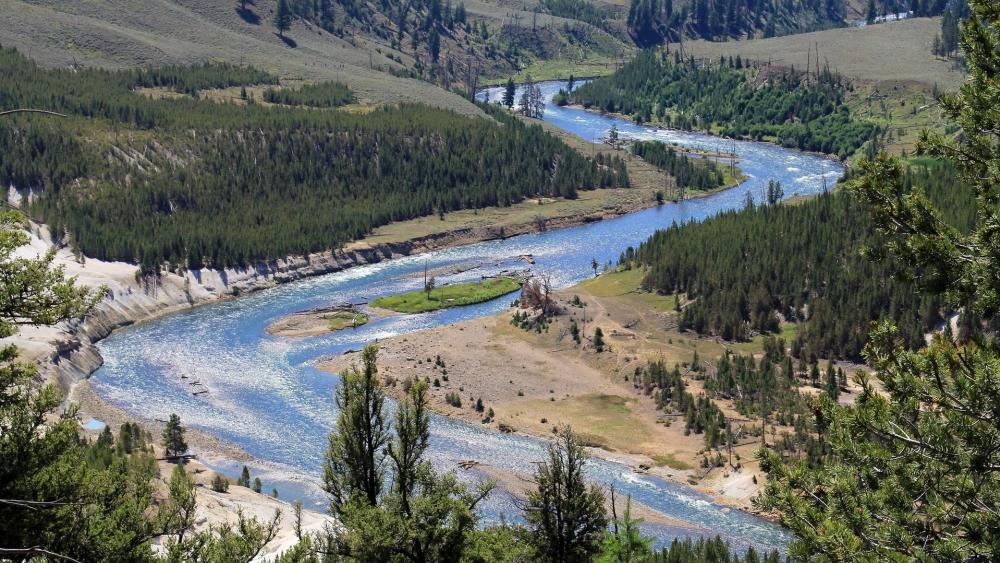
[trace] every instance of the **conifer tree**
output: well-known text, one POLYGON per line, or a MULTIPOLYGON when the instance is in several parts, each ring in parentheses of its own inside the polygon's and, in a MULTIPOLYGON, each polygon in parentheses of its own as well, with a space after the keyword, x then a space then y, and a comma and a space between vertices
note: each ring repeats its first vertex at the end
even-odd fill
POLYGON ((290 29, 292 21, 292 12, 287 0, 278 0, 273 23, 278 32, 279 37, 284 37, 284 33, 290 29))
POLYGON ((397 410, 395 418, 395 439, 390 443, 388 453, 393 465, 393 487, 399 499, 401 509, 405 515, 411 515, 410 499, 413 495, 419 468, 429 443, 430 433, 430 420, 427 404, 428 387, 425 381, 416 381, 411 388, 408 401, 404 402, 397 410))
POLYGON ((565 428, 554 443, 549 445, 549 461, 539 464, 534 477, 536 489, 529 493, 524 515, 530 532, 530 541, 539 560, 562 563, 590 560, 598 552, 608 523, 604 505, 604 493, 598 486, 587 484, 583 471, 587 455, 570 428, 565 428))
MULTIPOLYGON (((340 505, 338 514, 347 531, 340 540, 353 559, 361 561, 461 561, 477 522, 476 506, 493 488, 493 482, 482 483, 473 490, 458 481, 454 473, 438 474, 424 456, 429 440, 430 415, 426 382, 416 381, 410 388, 407 398, 399 404, 395 417, 395 436, 387 439, 387 454, 393 469, 393 483, 390 489, 378 495, 372 504, 363 494, 352 494, 346 503, 340 505)), ((375 435, 381 422, 374 421, 371 428, 339 425, 331 435, 331 443, 346 442, 346 438, 333 436, 349 429, 364 435, 375 435)), ((358 453, 368 455, 361 449, 344 449, 345 456, 338 463, 347 468, 366 464, 368 459, 354 460, 350 458, 358 453)), ((344 387, 350 384, 345 378, 339 386, 344 387)))
POLYGON ((384 390, 377 372, 377 346, 367 345, 362 352, 362 367, 351 366, 341 374, 341 384, 336 388, 335 401, 338 409, 337 432, 331 432, 324 471, 324 489, 331 497, 330 511, 334 514, 340 514, 345 504, 356 496, 370 506, 376 505, 384 486, 386 448, 390 439, 388 424, 386 419, 384 390))
POLYGON ((513 78, 509 78, 505 86, 502 101, 504 106, 505 106, 509 109, 513 108, 515 102, 516 86, 513 80, 513 78))
MULTIPOLYGON (((56 412, 63 400, 55 385, 38 385, 35 366, 18 361, 17 347, 7 342, 0 347, 0 460, 0 546, 4 557, 19 560, 49 559, 54 560, 110 561, 146 560, 152 557, 149 541, 157 533, 145 513, 152 503, 151 473, 141 468, 142 463, 131 464, 124 451, 105 459, 111 463, 97 467, 88 462, 88 444, 80 438, 76 407, 70 404, 60 417, 56 412)), ((55 249, 35 258, 17 252, 29 242, 25 220, 16 212, 0 212, 0 337, 11 337, 23 325, 50 325, 84 315, 104 296, 104 289, 90 290, 77 286, 74 278, 67 278, 62 268, 54 264, 55 249)))
POLYGON ((863 388, 852 407, 837 407, 827 400, 820 415, 829 422, 826 437, 828 453, 818 464, 782 463, 774 453, 760 451, 761 466, 772 475, 757 506, 778 512, 797 536, 789 554, 802 558, 900 560, 985 561, 1000 557, 1000 432, 1000 396, 996 368, 1000 359, 1000 341, 994 331, 986 330, 1000 309, 999 211, 995 203, 1000 193, 1000 119, 996 91, 996 69, 1000 67, 1000 12, 993 0, 969 0, 973 16, 966 22, 961 41, 970 73, 957 95, 942 97, 943 112, 963 129, 955 139, 923 133, 917 147, 921 154, 954 161, 964 180, 974 187, 979 208, 974 227, 965 235, 942 220, 940 212, 919 190, 906 190, 902 183, 903 171, 900 161, 883 155, 861 163, 861 174, 850 185, 851 192, 868 206, 880 231, 890 239, 886 251, 925 292, 944 295, 951 306, 969 310, 985 322, 973 326, 968 345, 940 335, 926 348, 910 352, 901 345, 899 332, 889 323, 880 323, 871 335, 865 354, 881 383, 878 389, 863 373, 858 379, 863 388))
POLYGON ((185 429, 181 426, 180 417, 176 414, 171 414, 162 434, 162 440, 161 444, 164 448, 165 452, 168 457, 181 455, 187 452, 188 446, 184 439, 185 429))

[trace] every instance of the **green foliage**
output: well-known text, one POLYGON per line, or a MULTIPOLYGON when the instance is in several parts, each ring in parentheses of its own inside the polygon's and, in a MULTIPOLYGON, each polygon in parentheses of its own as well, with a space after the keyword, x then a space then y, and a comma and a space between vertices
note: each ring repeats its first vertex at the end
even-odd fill
POLYGON ((249 488, 250 484, 250 475, 248 467, 245 464, 242 469, 241 475, 238 479, 236 483, 239 486, 245 487, 249 488))
MULTIPOLYGON (((631 514, 631 496, 628 496, 622 517, 614 522, 612 531, 607 534, 602 545, 601 552, 596 561, 600 563, 635 563, 651 560, 653 554, 652 543, 652 538, 644 537, 639 529, 643 519, 632 519, 631 514)), ((612 495, 612 504, 614 504, 614 495, 612 495)))
POLYGON ((284 89, 269 88, 264 91, 263 97, 266 102, 296 106, 305 106, 325 108, 336 107, 352 103, 356 100, 352 91, 344 83, 329 81, 325 81, 317 83, 304 85, 297 89, 284 89))
MULTIPOLYGON (((360 418, 341 415, 337 430, 331 433, 325 482, 339 484, 327 489, 336 491, 333 506, 347 530, 341 540, 344 552, 360 561, 459 561, 478 520, 475 507, 493 488, 493 482, 483 483, 473 491, 458 481, 454 473, 438 474, 424 457, 428 445, 430 417, 427 384, 417 380, 409 389, 408 398, 397 407, 394 423, 395 435, 391 439, 383 419, 381 402, 364 401, 368 411, 377 412, 379 416, 369 416, 367 426, 360 418), (381 465, 387 457, 393 467, 393 483, 388 491, 383 490, 383 482, 369 483, 373 478, 382 479, 381 465), (372 449, 378 447, 380 457, 375 471, 366 470, 372 465, 372 449), (372 448, 339 446, 362 440, 372 448), (362 484, 348 489, 342 485, 361 480, 362 484), (363 489, 370 485, 375 494, 369 497, 363 489)), ((360 399, 355 375, 345 375, 338 389, 338 405, 343 397, 348 397, 346 408, 358 411, 354 406, 360 399)), ((369 346, 365 351, 366 369, 375 379, 375 348, 369 346)), ((373 397, 381 393, 376 384, 367 385, 367 396, 373 397)))
POLYGON ((610 76, 599 78, 577 88, 571 95, 571 100, 606 111, 623 113, 634 116, 640 121, 650 121, 654 115, 666 125, 683 129, 706 129, 713 125, 721 135, 759 140, 773 139, 783 146, 847 157, 875 134, 876 125, 854 119, 843 100, 848 87, 840 76, 827 69, 806 76, 792 70, 778 70, 769 66, 752 69, 735 68, 735 64, 714 64, 685 60, 652 51, 644 51, 610 76), (766 76, 766 83, 758 84, 766 76))
POLYGON ((154 68, 143 68, 106 75, 109 78, 121 80, 134 87, 157 87, 169 89, 194 96, 201 90, 237 86, 246 86, 258 84, 278 84, 278 77, 253 67, 244 67, 222 62, 204 62, 186 66, 173 65, 154 68))
POLYGON ((785 425, 794 425, 796 418, 812 416, 806 400, 798 391, 796 376, 783 350, 776 362, 774 356, 762 358, 758 363, 752 355, 733 355, 727 352, 719 360, 714 374, 706 378, 704 388, 709 397, 733 401, 735 408, 742 416, 767 418, 773 415, 778 423, 785 425))
POLYGON ((948 3, 948 7, 944 10, 941 25, 941 34, 935 38, 932 51, 935 55, 946 57, 955 55, 958 51, 960 34, 960 23, 969 18, 969 8, 966 0, 957 0, 948 3))
MULTIPOLYGON (((890 318, 901 327, 908 346, 922 346, 924 332, 941 322, 943 302, 939 296, 915 294, 911 283, 889 280, 898 262, 875 263, 861 257, 861 247, 878 248, 885 243, 862 208, 845 194, 833 192, 795 206, 780 205, 755 207, 725 213, 701 223, 690 223, 657 232, 634 253, 633 262, 650 268, 642 284, 645 289, 667 294, 684 293, 689 301, 680 316, 681 328, 719 335, 728 340, 746 340, 755 332, 776 332, 779 328, 778 316, 804 324, 792 344, 793 355, 804 358, 833 357, 859 361, 871 320, 890 318)), ((919 187, 945 210, 948 222, 967 230, 976 216, 967 186, 957 178, 953 166, 930 160, 907 168, 900 179, 907 194, 919 187)))
MULTIPOLYGON (((35 367, 18 361, 16 347, 8 344, 0 348, 0 470, 0 544, 14 557, 29 557, 34 547, 83 561, 143 561, 152 559, 150 541, 157 531, 144 514, 151 504, 154 466, 150 450, 130 443, 128 449, 115 447, 110 431, 104 432, 92 445, 80 437, 76 408, 71 405, 58 415, 62 397, 53 385, 38 386, 35 367)), ((10 211, 0 214, 0 328, 2 336, 12 336, 22 324, 50 325, 85 314, 105 292, 82 289, 52 264, 53 252, 34 258, 16 257, 15 250, 28 242, 21 217, 10 211)))
POLYGON ((638 46, 645 47, 659 44, 665 41, 677 41, 685 37, 693 37, 715 40, 725 40, 729 38, 756 37, 771 37, 819 30, 846 25, 843 0, 802 0, 794 2, 758 2, 751 0, 691 0, 686 2, 670 0, 631 0, 627 22, 630 33, 638 46))
POLYGON ((363 367, 359 370, 356 366, 352 366, 340 374, 341 382, 336 389, 335 400, 338 410, 337 432, 330 432, 328 449, 324 469, 324 489, 331 497, 330 510, 332 514, 343 514, 346 505, 356 498, 355 508, 365 504, 375 507, 383 490, 385 475, 386 448, 390 439, 389 428, 385 412, 385 397, 381 380, 377 373, 377 347, 369 344, 362 352, 363 367))
POLYGON ((61 238, 68 230, 72 243, 87 256, 140 263, 147 272, 167 263, 191 268, 233 266, 334 248, 389 222, 460 209, 510 205, 530 196, 575 197, 578 189, 629 185, 623 162, 616 158, 587 159, 537 126, 528 126, 497 108, 483 107, 494 119, 467 118, 448 111, 413 105, 385 108, 363 115, 304 108, 230 104, 190 99, 152 99, 130 91, 132 73, 100 70, 44 70, 12 49, 0 49, 0 108, 31 107, 66 113, 69 119, 22 116, 0 122, 0 182, 34 194, 29 211, 61 238))
POLYGON ((637 141, 632 143, 632 152, 649 163, 671 175, 675 180, 678 188, 690 188, 698 190, 710 190, 724 185, 724 175, 718 163, 705 157, 698 159, 689 158, 686 154, 677 152, 674 148, 658 141, 637 141))
POLYGON ((184 440, 185 429, 181 426, 180 417, 176 414, 171 414, 169 419, 164 428, 162 435, 162 440, 161 444, 164 448, 165 452, 168 457, 181 455, 187 452, 188 446, 184 440))
POLYGON ((278 32, 278 36, 283 36, 284 32, 289 30, 291 26, 293 14, 288 2, 288 0, 278 0, 273 21, 275 28, 278 32))
POLYGON ((457 283, 438 287, 431 287, 430 291, 420 290, 377 298, 371 302, 371 306, 403 313, 420 313, 458 306, 470 305, 485 302, 516 291, 521 288, 522 283, 518 279, 503 276, 474 282, 457 283))
POLYGON ((994 1, 969 0, 972 16, 963 29, 962 42, 970 73, 959 94, 942 99, 942 108, 964 130, 956 140, 923 134, 917 149, 924 154, 953 160, 962 179, 974 188, 978 218, 968 231, 957 230, 925 195, 905 188, 903 164, 884 155, 861 163, 862 174, 851 183, 852 192, 870 208, 876 228, 887 238, 886 253, 902 265, 902 274, 915 281, 923 291, 943 298, 975 318, 962 342, 946 331, 923 350, 907 351, 892 323, 879 323, 864 352, 880 382, 877 386, 865 376, 860 381, 863 391, 851 407, 838 407, 826 398, 818 415, 829 422, 823 463, 810 468, 801 463, 784 464, 767 450, 757 454, 771 477, 758 506, 777 511, 797 536, 790 551, 794 557, 867 560, 994 561, 1000 553, 1000 516, 994 508, 1000 504, 1000 418, 1000 396, 996 370, 1000 349, 994 326, 1000 300, 1000 262, 997 257, 997 190, 1000 185, 1000 146, 994 133, 1000 127, 995 69, 1000 65, 1000 14, 994 1))
POLYGON ((512 109, 515 102, 516 86, 512 78, 508 78, 504 91, 503 95, 502 100, 503 105, 507 107, 508 109, 512 109))
POLYGON ((546 12, 555 16, 570 19, 577 20, 588 23, 598 28, 605 29, 606 31, 613 32, 613 28, 608 21, 608 15, 604 10, 585 0, 541 0, 540 7, 546 12))
POLYGON ((501 523, 472 531, 468 536, 462 560, 463 563, 527 563, 532 561, 532 551, 528 542, 528 532, 523 527, 501 523))
POLYGON ((593 344, 597 352, 600 353, 604 351, 605 343, 602 329, 598 326, 595 330, 593 338, 593 344))
MULTIPOLYGON (((240 515, 239 528, 224 526, 189 535, 195 514, 194 485, 180 464, 175 467, 168 489, 168 499, 153 508, 153 481, 157 468, 150 443, 152 438, 135 423, 122 424, 117 443, 107 427, 92 444, 81 436, 75 404, 58 413, 62 397, 53 385, 38 386, 34 367, 17 361, 17 349, 11 344, 0 349, 0 460, 0 544, 10 558, 121 562, 157 561, 150 544, 153 537, 166 535, 167 561, 244 561, 248 563, 276 533, 277 521, 265 527, 240 515)), ((9 337, 23 324, 51 324, 87 313, 106 291, 81 289, 52 264, 52 252, 37 258, 14 258, 14 250, 28 242, 21 219, 10 211, 0 215, 0 293, 6 300, 0 311, 0 332, 9 337)))
POLYGON ((225 477, 220 474, 216 474, 213 479, 211 483, 211 488, 214 492, 221 493, 227 493, 229 488, 229 481, 225 477))
POLYGON ((695 540, 688 538, 674 540, 669 547, 662 550, 651 561, 657 563, 779 563, 783 560, 776 550, 761 556, 751 545, 743 555, 732 549, 720 536, 708 539, 702 538, 695 540))
POLYGON ((711 398, 704 394, 694 395, 688 391, 680 372, 679 366, 675 365, 672 370, 668 370, 662 360, 649 361, 646 368, 636 367, 633 379, 635 385, 642 388, 646 394, 654 397, 658 408, 668 412, 684 415, 686 433, 704 434, 705 445, 714 449, 724 443, 725 437, 726 419, 724 414, 711 398))
POLYGON ((534 478, 536 489, 529 492, 524 514, 530 534, 529 541, 538 560, 562 563, 589 560, 599 553, 608 522, 604 506, 605 495, 599 486, 587 484, 583 471, 587 456, 582 446, 571 430, 567 428, 560 433, 555 443, 549 445, 549 460, 538 464, 534 478))

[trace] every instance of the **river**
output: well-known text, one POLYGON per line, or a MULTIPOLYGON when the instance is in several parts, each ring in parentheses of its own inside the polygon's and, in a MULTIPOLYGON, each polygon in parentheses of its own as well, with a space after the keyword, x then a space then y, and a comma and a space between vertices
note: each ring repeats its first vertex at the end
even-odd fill
MULTIPOLYGON (((272 321, 293 312, 333 302, 360 301, 419 287, 421 270, 473 262, 488 264, 482 269, 438 278, 443 284, 477 277, 490 271, 524 266, 514 258, 527 253, 536 258, 535 270, 550 274, 555 287, 566 287, 589 277, 592 259, 614 261, 627 246, 636 245, 672 222, 696 221, 743 205, 748 191, 760 202, 764 187, 772 177, 782 182, 786 196, 815 194, 833 184, 844 170, 838 162, 762 143, 736 142, 693 133, 661 130, 550 103, 561 83, 544 83, 545 120, 589 140, 601 139, 615 123, 623 138, 657 139, 697 148, 735 152, 747 180, 739 186, 705 197, 666 205, 583 226, 470 245, 379 263, 283 285, 225 302, 200 307, 118 331, 98 344, 106 363, 92 376, 93 387, 102 398, 127 412, 150 419, 164 419, 177 412, 184 423, 234 444, 253 456, 252 473, 261 477, 267 492, 275 486, 283 499, 302 498, 319 511, 325 508, 325 497, 318 488, 328 433, 337 417, 332 397, 337 378, 311 368, 312 362, 379 339, 496 313, 510 306, 510 296, 474 306, 409 316, 401 315, 375 321, 356 330, 302 339, 285 339, 269 336, 264 329, 272 321), (209 392, 193 397, 189 381, 199 380, 209 392)), ((587 470, 594 482, 616 484, 621 495, 630 494, 637 502, 684 524, 643 526, 661 544, 677 536, 718 534, 737 545, 780 549, 788 537, 778 526, 736 510, 730 510, 688 487, 637 474, 625 466, 594 459, 587 470)), ((457 461, 471 459, 508 471, 529 474, 546 453, 544 441, 520 435, 504 435, 435 415, 432 424, 431 458, 439 468, 454 468, 457 461)), ((502 491, 492 494, 481 510, 486 521, 519 518, 512 497, 502 491)), ((230 460, 207 458, 210 465, 234 477, 241 464, 230 460)), ((499 99, 499 88, 487 90, 492 100, 499 99)), ((478 478, 476 471, 462 472, 463 478, 478 478)))

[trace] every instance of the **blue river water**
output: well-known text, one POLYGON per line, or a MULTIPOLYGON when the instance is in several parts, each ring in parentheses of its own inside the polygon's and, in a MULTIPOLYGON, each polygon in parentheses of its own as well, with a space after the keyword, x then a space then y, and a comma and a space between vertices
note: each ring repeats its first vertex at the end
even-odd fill
MULTIPOLYGON (((780 180, 787 196, 815 194, 834 184, 844 170, 839 162, 762 143, 736 142, 698 134, 654 129, 572 108, 560 108, 547 103, 544 119, 590 141, 602 138, 615 123, 624 138, 658 139, 686 146, 737 152, 739 166, 749 178, 740 186, 705 197, 662 206, 574 228, 532 234, 407 257, 287 284, 229 301, 200 307, 121 330, 98 344, 106 363, 91 378, 96 392, 108 402, 138 416, 161 420, 176 412, 184 423, 235 445, 252 456, 251 472, 261 477, 266 490, 276 487, 284 499, 302 498, 317 509, 324 510, 326 500, 319 487, 328 434, 337 418, 332 396, 338 378, 310 367, 315 361, 379 339, 501 312, 510 305, 511 296, 478 305, 410 316, 400 315, 375 321, 356 330, 300 339, 273 338, 264 331, 269 323, 289 313, 334 302, 356 302, 421 286, 420 271, 471 262, 484 264, 474 271, 438 278, 444 284, 525 265, 515 257, 531 253, 536 260, 533 270, 549 274, 555 287, 566 287, 587 278, 593 260, 613 262, 628 245, 636 246, 656 230, 676 222, 697 221, 743 205, 748 191, 759 201, 769 178, 780 180), (193 397, 188 381, 198 380, 211 392, 193 397)), ((788 535, 777 526, 736 510, 729 510, 688 487, 635 473, 625 466, 593 458, 587 472, 596 483, 615 483, 619 492, 683 525, 646 524, 643 528, 662 544, 678 536, 721 535, 739 547, 782 548, 788 535)), ((545 455, 546 441, 515 434, 504 435, 442 417, 433 418, 431 459, 441 469, 452 469, 459 460, 473 459, 498 469, 528 475, 545 455)), ((481 506, 485 521, 518 520, 518 510, 511 495, 498 490, 481 506)), ((210 465, 235 477, 242 463, 233 460, 209 458, 210 465)), ((562 84, 546 83, 542 86, 547 102, 562 84)), ((460 472, 468 480, 482 477, 474 472, 460 472)), ((499 100, 499 88, 482 93, 499 100)))

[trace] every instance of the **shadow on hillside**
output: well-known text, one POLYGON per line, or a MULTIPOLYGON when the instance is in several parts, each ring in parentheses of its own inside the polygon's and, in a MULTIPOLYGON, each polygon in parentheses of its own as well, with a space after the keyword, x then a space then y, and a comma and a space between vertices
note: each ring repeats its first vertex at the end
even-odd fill
POLYGON ((287 36, 279 35, 276 33, 280 39, 288 46, 292 48, 297 48, 297 42, 292 38, 287 36))
POLYGON ((261 19, 258 15, 248 8, 246 9, 240 8, 236 8, 236 11, 241 18, 246 22, 252 25, 260 25, 261 19))

